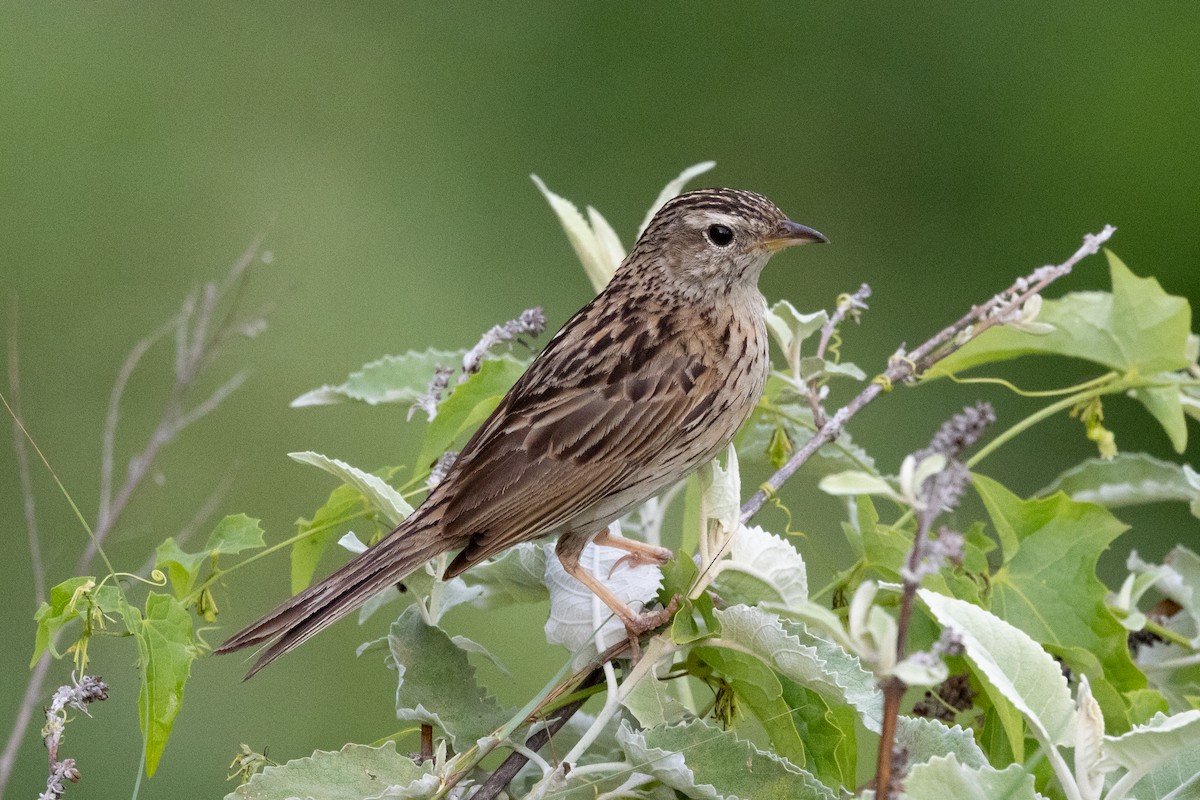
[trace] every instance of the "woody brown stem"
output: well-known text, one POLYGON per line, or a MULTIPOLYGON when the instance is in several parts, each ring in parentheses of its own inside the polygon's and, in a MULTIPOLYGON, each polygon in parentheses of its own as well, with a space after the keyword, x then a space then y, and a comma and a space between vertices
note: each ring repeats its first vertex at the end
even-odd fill
MULTIPOLYGON (((954 323, 948 326, 910 352, 898 351, 885 371, 815 432, 764 485, 776 491, 823 446, 840 436, 850 418, 885 390, 898 383, 912 380, 986 329, 1003 321, 995 312, 1010 307, 1019 307, 1054 281, 1068 274, 1077 263, 1085 257, 1096 253, 1116 230, 1111 226, 1105 226, 1100 233, 1085 235, 1083 244, 1064 262, 1056 266, 1042 267, 1017 280, 1004 291, 982 304, 975 306, 954 323), (960 335, 969 330, 970 338, 960 341, 960 335)), ((760 489, 741 507, 741 522, 748 522, 762 507, 768 499, 767 491, 760 489)))

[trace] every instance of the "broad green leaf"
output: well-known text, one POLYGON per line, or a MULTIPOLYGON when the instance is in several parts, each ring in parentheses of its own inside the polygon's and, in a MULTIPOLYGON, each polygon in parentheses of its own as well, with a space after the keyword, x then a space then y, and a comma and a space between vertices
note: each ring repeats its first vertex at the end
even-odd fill
POLYGON ((971 730, 965 730, 958 725, 950 727, 937 720, 923 718, 900 716, 897 721, 896 748, 906 750, 909 765, 916 765, 926 762, 936 757, 942 757, 953 754, 961 765, 970 768, 989 766, 985 755, 976 742, 971 730))
POLYGON ((1167 714, 1169 710, 1168 704, 1162 693, 1152 689, 1143 689, 1125 694, 1125 700, 1129 710, 1129 717, 1133 725, 1140 725, 1145 724, 1158 713, 1167 714))
POLYGON ((311 519, 300 518, 296 521, 297 535, 306 534, 291 546, 291 589, 293 594, 297 594, 308 586, 312 579, 319 561, 331 542, 335 541, 343 527, 352 520, 363 516, 369 504, 365 496, 355 487, 343 483, 332 491, 324 505, 315 511, 311 519))
POLYGON ((806 567, 802 557, 789 542, 756 526, 748 527, 743 525, 735 532, 731 546, 729 559, 717 563, 719 573, 714 585, 718 594, 728 605, 743 603, 751 606, 763 602, 777 603, 783 606, 798 605, 806 600, 808 595, 806 567))
POLYGON ((508 715, 476 681, 474 668, 468 660, 466 652, 458 647, 444 631, 424 622, 416 606, 409 606, 392 625, 386 638, 390 656, 387 663, 398 672, 397 718, 438 726, 447 736, 456 751, 461 752, 505 723, 508 715))
POLYGON ((1099 556, 1127 527, 1099 505, 1075 502, 1061 493, 1048 498, 1023 501, 994 480, 974 474, 973 483, 1000 535, 1005 563, 991 578, 990 611, 1040 642, 1060 648, 1080 648, 1094 654, 1104 669, 1103 676, 1093 675, 1093 686, 1103 679, 1121 693, 1146 687, 1145 677, 1133 664, 1126 643, 1126 631, 1106 604, 1108 590, 1095 574, 1099 556))
POLYGON ((1194 746, 1159 764, 1139 781, 1135 787, 1136 791, 1131 797, 1135 797, 1139 800, 1195 800, 1200 797, 1200 748, 1194 746))
POLYGON ((1189 365, 1188 355, 1191 314, 1186 299, 1166 294, 1155 278, 1137 278, 1114 254, 1106 250, 1112 282, 1112 293, 1092 292, 1069 293, 1059 300, 1045 300, 1038 321, 1055 326, 1054 332, 1042 335, 1027 333, 1008 326, 992 327, 941 362, 927 374, 931 378, 980 365, 1031 354, 1061 355, 1085 359, 1122 372, 1135 370, 1144 375, 1184 369, 1189 365))
POLYGON ((366 364, 359 370, 350 374, 346 382, 336 386, 326 385, 308 392, 292 401, 291 408, 334 404, 352 400, 374 405, 381 403, 412 403, 424 396, 438 366, 451 367, 461 364, 464 351, 445 351, 430 349, 423 351, 411 351, 399 356, 387 356, 366 364))
POLYGON ((1019 764, 1012 764, 1003 770, 997 770, 989 766, 971 767, 961 764, 953 753, 942 757, 936 757, 913 767, 905 780, 905 796, 911 800, 945 800, 950 797, 956 800, 1033 800, 1038 797, 1034 788, 1034 777, 1019 764))
MULTIPOLYGON (((660 725, 675 724, 692 715, 685 706, 673 697, 668 689, 670 683, 662 679, 660 672, 667 672, 666 668, 654 667, 654 673, 643 680, 637 681, 632 688, 619 702, 629 711, 642 727, 652 727, 660 725)), ((651 640, 644 658, 649 658, 662 650, 659 637, 651 640)))
POLYGON ((425 468, 432 464, 457 443, 463 443, 468 435, 491 414, 507 392, 527 368, 528 362, 509 354, 483 360, 479 371, 468 376, 466 380, 453 386, 450 393, 438 407, 438 414, 429 425, 416 461, 417 468, 425 468))
POLYGON ((1041 742, 1047 745, 1073 745, 1074 704, 1060 667, 1037 643, 1022 631, 973 604, 920 589, 918 594, 938 622, 957 631, 961 636, 967 657, 1007 699, 1020 710, 1041 742))
POLYGON ((168 595, 151 592, 146 599, 145 615, 132 606, 125 606, 126 625, 138 644, 138 664, 141 680, 139 695, 139 719, 145 743, 146 776, 154 776, 176 718, 182 707, 184 687, 197 652, 193 637, 192 617, 180 602, 168 595))
POLYGON ((804 745, 806 758, 804 768, 813 773, 822 783, 835 789, 853 789, 856 783, 857 735, 857 714, 852 707, 840 701, 831 701, 820 694, 786 678, 780 678, 784 702, 790 710, 792 719, 804 745))
POLYGON ((789 706, 784 697, 783 688, 775 672, 756 656, 725 648, 708 646, 696 646, 693 651, 696 656, 725 676, 737 696, 756 718, 769 737, 773 751, 801 768, 806 765, 805 746, 799 735, 789 706))
POLYGON ((1160 424, 1166 433, 1175 451, 1181 455, 1186 450, 1188 437, 1187 426, 1181 392, 1178 386, 1168 385, 1166 386, 1140 387, 1132 390, 1132 396, 1143 404, 1149 412, 1160 424))
POLYGON ((265 546, 260 520, 252 518, 244 514, 229 515, 221 520, 211 533, 205 547, 206 553, 213 556, 220 554, 236 554, 248 549, 260 548, 265 546))
POLYGON ((380 797, 399 798, 423 798, 431 796, 438 789, 438 777, 429 771, 428 765, 417 766, 407 754, 397 753, 395 741, 390 741, 379 747, 348 743, 338 752, 318 750, 308 757, 291 760, 280 766, 269 766, 234 791, 225 796, 225 800, 297 800, 308 797, 317 800, 373 800, 380 797))
POLYGON ((754 655, 783 676, 817 692, 830 700, 848 703, 856 709, 868 729, 878 731, 882 713, 882 699, 872 674, 863 669, 858 659, 837 645, 812 633, 801 623, 783 619, 753 607, 740 605, 713 612, 721 625, 721 638, 754 655))
POLYGON ((901 581, 900 571, 907 562, 911 550, 912 536, 907 531, 879 524, 879 515, 870 496, 861 494, 855 498, 854 524, 842 523, 848 538, 864 558, 866 568, 878 572, 881 578, 892 581, 901 581))
POLYGON ((172 590, 176 598, 181 600, 190 592, 199 573, 208 557, 208 553, 187 553, 180 548, 173 537, 169 537, 156 548, 155 568, 166 571, 171 583, 172 590))
POLYGON ((381 478, 339 460, 310 451, 288 453, 288 456, 297 462, 314 466, 327 472, 358 490, 370 503, 376 509, 395 526, 412 513, 413 508, 400 493, 381 478))
POLYGON ((550 596, 545 581, 545 572, 549 545, 538 542, 523 542, 505 551, 494 559, 474 567, 463 574, 463 579, 468 586, 481 588, 483 592, 471 602, 476 608, 489 609, 513 604, 545 601, 550 596))
POLYGON ((686 797, 704 800, 834 800, 835 794, 810 774, 780 757, 760 749, 731 733, 699 720, 674 726, 663 726, 637 731, 624 722, 616 734, 629 762, 637 771, 648 773, 686 797))
POLYGON ((1104 736, 1103 763, 1119 766, 1133 774, 1144 774, 1155 770, 1162 765, 1177 759, 1182 755, 1196 752, 1200 747, 1200 710, 1193 710, 1171 716, 1157 715, 1146 725, 1139 726, 1119 736, 1104 736))
POLYGON ((1168 295, 1154 277, 1137 277, 1112 251, 1106 249, 1105 254, 1111 271, 1113 290, 1113 334, 1124 356, 1123 369, 1136 369, 1145 374, 1185 369, 1188 365, 1189 337, 1191 330, 1191 310, 1186 298, 1168 295))
POLYGON ((189 553, 181 549, 173 537, 169 537, 156 548, 156 568, 165 569, 170 579, 175 598, 182 600, 191 590, 198 575, 205 562, 211 558, 214 562, 220 554, 236 554, 247 549, 264 547, 263 531, 258 520, 243 514, 228 516, 221 520, 211 533, 203 551, 196 553, 189 553))
POLYGON ((62 657, 52 646, 54 638, 63 627, 74 620, 89 616, 98 611, 98 622, 103 623, 103 615, 120 614, 124 602, 119 590, 112 585, 96 586, 95 576, 81 576, 69 579, 51 588, 48 601, 43 602, 33 617, 37 625, 34 651, 30 663, 30 669, 35 665, 43 652, 49 650, 56 659, 62 657))
POLYGON ((1176 501, 1188 502, 1192 515, 1200 517, 1200 475, 1188 465, 1183 465, 1154 458, 1144 453, 1121 453, 1111 460, 1091 459, 1062 473, 1051 485, 1041 491, 1040 495, 1047 496, 1061 490, 1077 501, 1095 503, 1111 508, 1157 502, 1176 501))

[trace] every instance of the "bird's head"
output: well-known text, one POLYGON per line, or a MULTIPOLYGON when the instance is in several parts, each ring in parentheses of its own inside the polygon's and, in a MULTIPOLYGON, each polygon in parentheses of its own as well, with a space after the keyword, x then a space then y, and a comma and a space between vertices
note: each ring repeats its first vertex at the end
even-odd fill
POLYGON ((657 212, 627 259, 626 265, 639 273, 646 269, 663 270, 668 277, 682 280, 701 290, 724 290, 738 286, 755 286, 760 272, 773 253, 793 245, 828 242, 827 238, 816 230, 792 221, 770 200, 754 192, 723 188, 689 191, 670 200, 657 212))

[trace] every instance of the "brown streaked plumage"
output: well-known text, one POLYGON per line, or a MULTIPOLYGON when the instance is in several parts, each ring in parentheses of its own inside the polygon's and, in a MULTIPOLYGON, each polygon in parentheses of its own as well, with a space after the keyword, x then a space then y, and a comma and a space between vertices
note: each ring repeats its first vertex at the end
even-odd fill
POLYGON ((445 478, 413 513, 381 542, 228 640, 216 652, 229 652, 273 639, 250 671, 248 677, 440 553, 459 550, 446 572, 448 578, 520 542, 558 534, 556 551, 565 568, 595 591, 635 635, 663 623, 664 614, 636 615, 579 565, 580 553, 591 539, 628 550, 633 560, 666 563, 671 551, 606 534, 608 523, 698 468, 726 446, 757 403, 769 371, 764 299, 756 287, 759 274, 772 253, 788 245, 828 241, 814 230, 792 222, 761 194, 731 189, 705 189, 679 195, 660 209, 605 289, 562 327, 466 445, 445 478))

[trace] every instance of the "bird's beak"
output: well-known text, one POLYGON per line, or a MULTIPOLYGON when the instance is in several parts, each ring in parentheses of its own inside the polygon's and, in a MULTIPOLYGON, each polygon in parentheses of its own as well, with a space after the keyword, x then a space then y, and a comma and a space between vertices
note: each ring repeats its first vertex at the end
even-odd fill
POLYGON ((765 246, 769 251, 774 252, 790 246, 812 243, 828 243, 828 238, 819 232, 807 226, 789 220, 784 222, 778 235, 765 241, 765 246))

